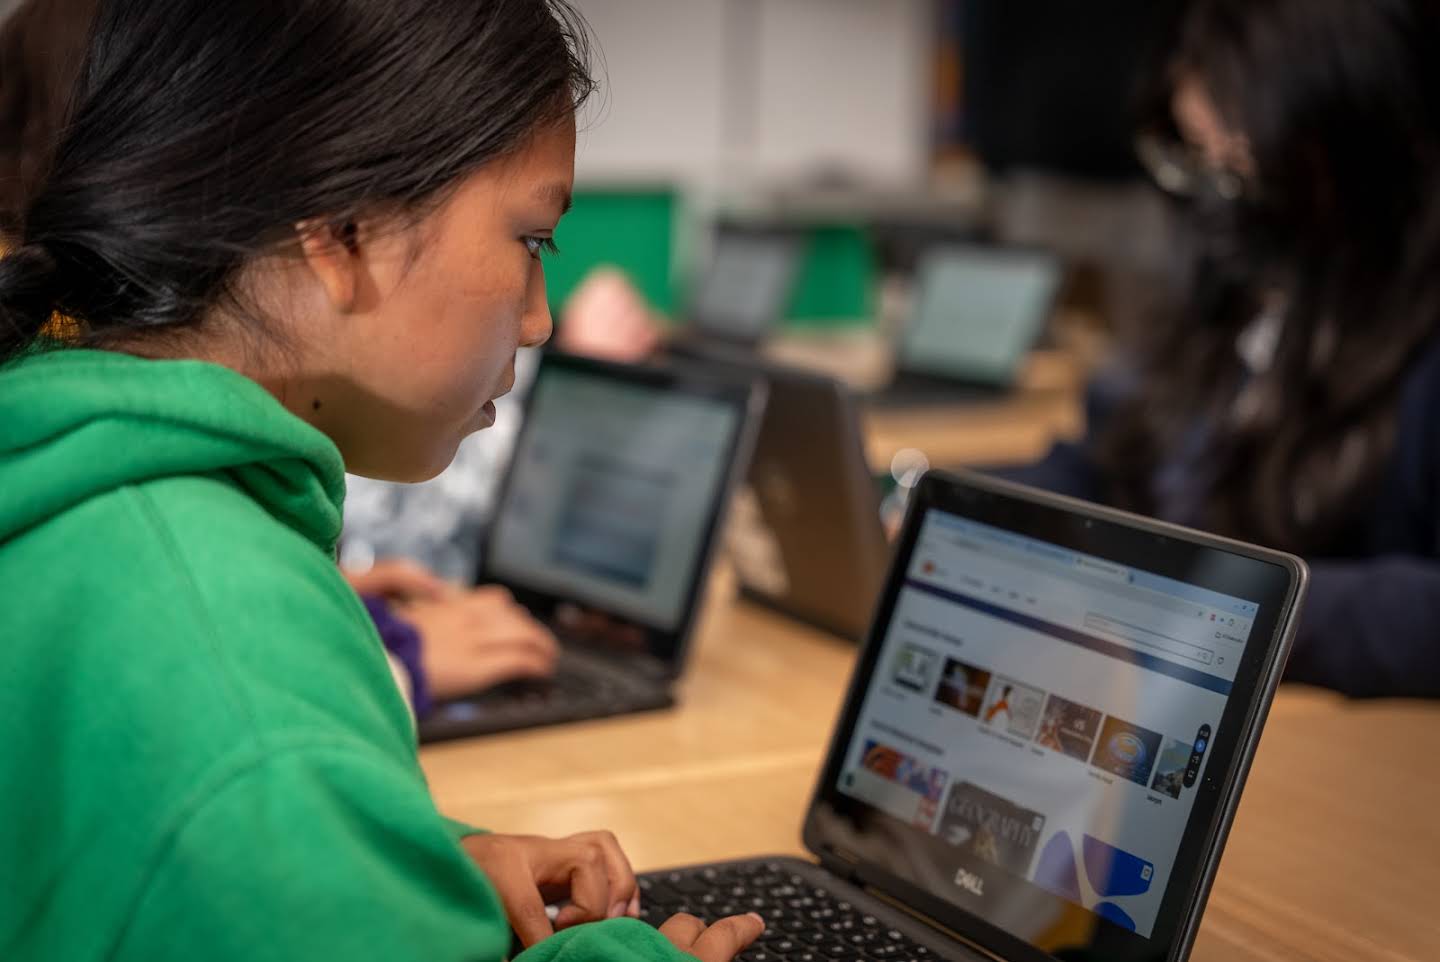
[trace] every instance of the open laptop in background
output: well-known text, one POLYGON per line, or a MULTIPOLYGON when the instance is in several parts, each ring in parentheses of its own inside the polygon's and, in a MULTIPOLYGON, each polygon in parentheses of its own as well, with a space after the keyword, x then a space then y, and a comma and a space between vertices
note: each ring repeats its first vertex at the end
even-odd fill
POLYGON ((755 350, 770 334, 783 317, 792 294, 803 249, 800 234, 784 228, 721 223, 716 229, 712 260, 702 276, 684 328, 672 339, 671 348, 681 353, 744 354, 755 350))
POLYGON ((848 388, 831 377, 780 365, 755 361, 737 368, 763 379, 768 387, 768 399, 744 486, 738 492, 729 527, 728 547, 744 596, 812 625, 857 642, 864 638, 888 563, 889 548, 880 517, 880 493, 869 471, 856 404, 848 388))
POLYGON ((1299 559, 977 476, 930 473, 916 488, 884 590, 804 822, 804 843, 816 859, 760 858, 646 874, 641 881, 644 919, 656 924, 680 910, 711 920, 749 910, 765 917, 768 931, 742 959, 779 959, 1174 962, 1187 958, 1297 622, 1308 575, 1299 559))
POLYGON ((967 244, 949 244, 935 247, 922 257, 915 276, 913 304, 908 321, 896 341, 895 373, 890 383, 868 399, 872 403, 884 406, 914 406, 999 397, 1012 390, 1026 358, 1045 331, 1062 286, 1065 271, 1059 257, 1041 250, 967 244))
POLYGON ((725 510, 736 482, 743 476, 764 396, 764 385, 753 379, 692 370, 627 366, 547 352, 526 399, 526 414, 489 531, 475 583, 503 585, 560 639, 563 651, 553 680, 509 683, 471 697, 439 704, 419 722, 421 739, 432 740, 565 722, 664 707, 673 704, 672 684, 680 674, 725 510))

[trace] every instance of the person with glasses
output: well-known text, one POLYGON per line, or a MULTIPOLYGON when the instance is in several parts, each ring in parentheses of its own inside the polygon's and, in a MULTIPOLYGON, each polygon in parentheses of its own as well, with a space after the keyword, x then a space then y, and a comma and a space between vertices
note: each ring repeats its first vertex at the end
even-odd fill
POLYGON ((1311 561, 1314 581, 1287 677, 1359 696, 1440 696, 1440 349, 1435 327, 1440 320, 1440 8, 1421 0, 1191 0, 1177 17, 1165 55, 1150 81, 1137 152, 1157 183, 1183 212, 1192 250, 1185 310, 1154 325, 1090 391, 1088 435, 1078 444, 1059 445, 1044 461, 1012 476, 1041 486, 1299 553, 1311 561))

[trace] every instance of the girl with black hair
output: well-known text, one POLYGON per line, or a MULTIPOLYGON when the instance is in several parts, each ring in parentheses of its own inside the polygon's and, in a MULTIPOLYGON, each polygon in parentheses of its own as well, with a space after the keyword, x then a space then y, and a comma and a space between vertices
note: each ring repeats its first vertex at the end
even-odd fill
POLYGON ((1315 577, 1287 677, 1359 695, 1440 695, 1440 340, 1440 8, 1422 0, 1191 0, 1184 8, 1149 96, 1148 120, 1137 145, 1157 181, 1187 208, 1198 246, 1188 314, 1156 330, 1133 364, 1092 391, 1089 437, 1082 444, 1061 446, 1020 480, 1304 554, 1315 577))
POLYGON ((683 915, 654 930, 640 923, 636 879, 613 836, 595 832, 558 840, 478 834, 437 815, 417 764, 413 730, 371 622, 333 563, 346 471, 411 481, 438 474, 463 438, 493 421, 493 400, 511 387, 516 347, 542 343, 551 331, 541 260, 572 189, 576 107, 591 91, 582 25, 563 0, 154 0, 101 2, 66 122, 0 266, 0 576, 8 591, 0 613, 0 711, 24 725, 0 760, 0 957, 8 959, 497 959, 506 955, 512 925, 536 960, 731 959, 763 929, 755 916, 704 925, 683 915), (570 897, 552 925, 540 892, 570 897))

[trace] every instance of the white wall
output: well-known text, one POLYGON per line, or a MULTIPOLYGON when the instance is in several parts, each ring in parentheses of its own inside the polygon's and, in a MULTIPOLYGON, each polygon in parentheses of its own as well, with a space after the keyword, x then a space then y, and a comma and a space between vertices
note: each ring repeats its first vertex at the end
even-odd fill
POLYGON ((673 181, 678 177, 711 181, 720 173, 724 100, 724 33, 729 0, 581 0, 576 4, 589 22, 598 41, 597 74, 602 87, 581 118, 577 174, 582 180, 673 181))
POLYGON ((927 168, 933 20, 928 0, 755 0, 760 16, 756 139, 749 159, 757 172, 773 176, 803 173, 819 165, 838 166, 876 179, 909 181, 922 176, 927 168))
POLYGON ((874 181, 911 183, 926 170, 928 147, 928 94, 932 8, 931 0, 576 0, 598 37, 606 69, 605 88, 581 141, 579 178, 588 182, 656 180, 704 186, 789 179, 821 169, 839 169, 874 181))

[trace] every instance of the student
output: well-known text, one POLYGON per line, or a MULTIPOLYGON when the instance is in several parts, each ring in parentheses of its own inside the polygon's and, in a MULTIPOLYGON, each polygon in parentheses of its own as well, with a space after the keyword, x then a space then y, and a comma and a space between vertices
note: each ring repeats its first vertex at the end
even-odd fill
POLYGON ((1287 677, 1358 695, 1440 696, 1440 345, 1435 335, 1440 315, 1440 10, 1424 0, 1196 0, 1188 4, 1156 86, 1154 116, 1139 144, 1160 185, 1183 198, 1199 247, 1187 315, 1162 328, 1130 364, 1092 390, 1089 436, 1079 445, 1062 445, 1020 480, 1304 554, 1311 562, 1314 581, 1287 677))
POLYGON ((638 921, 635 878, 614 838, 599 832, 559 840, 476 834, 437 815, 417 762, 412 730, 371 621, 334 564, 345 470, 398 481, 434 477, 510 386, 516 347, 542 343, 551 331, 540 261, 572 188, 576 106, 590 90, 579 23, 560 0, 291 0, 287 3, 102 2, 74 103, 47 175, 28 200, 16 246, 0 265, 0 580, 10 590, 0 612, 0 713, 21 721, 0 761, 0 957, 7 959, 501 959, 513 924, 533 960, 730 959, 762 931, 759 918, 672 919, 657 932, 638 921), (57 311, 75 322, 68 341, 41 335, 57 311), (551 930, 540 892, 570 896, 551 930))
MULTIPOLYGON (((423 715, 435 700, 459 696, 515 679, 545 677, 553 673, 559 649, 553 635, 500 588, 466 590, 400 558, 386 558, 362 571, 347 572, 347 580, 361 593, 396 668, 396 677, 416 713, 423 715)), ((13 233, 18 227, 27 192, 34 191, 48 162, 77 71, 96 0, 29 0, 0 26, 0 198, 0 230, 13 233)), ((347 498, 347 530, 353 490, 347 498)))

